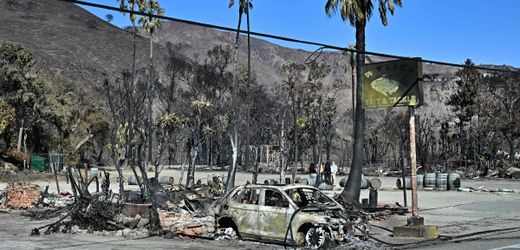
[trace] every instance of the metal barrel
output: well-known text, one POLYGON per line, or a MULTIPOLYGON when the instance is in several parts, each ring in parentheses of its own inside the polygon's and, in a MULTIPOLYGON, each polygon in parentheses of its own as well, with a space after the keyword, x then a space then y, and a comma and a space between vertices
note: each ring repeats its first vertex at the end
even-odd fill
POLYGON ((448 189, 451 190, 456 190, 461 187, 461 182, 460 175, 457 173, 449 173, 448 176, 448 189))
POLYGON ((424 178, 423 186, 426 188, 432 188, 436 186, 436 173, 425 173, 424 178))
POLYGON ((418 174, 417 176, 416 174, 417 187, 418 189, 422 189, 424 184, 424 175, 420 174, 418 174))
POLYGON ((448 188, 448 174, 446 173, 437 173, 436 178, 436 188, 439 190, 447 190, 448 188))
POLYGON ((174 183, 174 177, 168 176, 160 176, 159 178, 159 182, 160 184, 164 184, 173 185, 174 183))
POLYGON ((371 187, 375 189, 379 189, 382 185, 382 183, 381 180, 379 178, 373 178, 369 179, 370 188, 371 187))
POLYGON ((403 183, 402 178, 398 178, 396 182, 396 185, 398 189, 403 189, 403 188, 407 189, 411 189, 411 177, 405 177, 405 183, 403 183))

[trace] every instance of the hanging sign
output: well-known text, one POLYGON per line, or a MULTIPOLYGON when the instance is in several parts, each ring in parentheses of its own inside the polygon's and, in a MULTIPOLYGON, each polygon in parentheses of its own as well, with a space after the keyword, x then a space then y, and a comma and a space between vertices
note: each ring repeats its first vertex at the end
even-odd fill
POLYGON ((420 59, 400 59, 391 61, 367 64, 362 65, 361 70, 362 74, 363 94, 363 107, 370 109, 393 107, 398 102, 397 106, 410 106, 417 107, 423 104, 423 91, 420 79, 422 79, 422 65, 420 59))

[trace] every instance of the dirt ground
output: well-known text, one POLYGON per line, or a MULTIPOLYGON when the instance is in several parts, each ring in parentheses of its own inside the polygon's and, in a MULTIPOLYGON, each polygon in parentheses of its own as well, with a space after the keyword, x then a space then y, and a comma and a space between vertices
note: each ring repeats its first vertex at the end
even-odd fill
MULTIPOLYGON (((520 193, 510 192, 520 189, 520 181, 504 180, 476 179, 478 180, 462 180, 462 187, 480 188, 492 192, 425 191, 421 189, 418 194, 419 200, 420 215, 425 218, 425 223, 439 226, 439 234, 453 236, 486 230, 503 228, 520 227, 520 193)), ((158 237, 139 239, 131 239, 118 236, 104 236, 100 233, 96 234, 81 233, 73 234, 64 234, 60 233, 40 236, 29 236, 30 230, 35 227, 53 221, 32 221, 28 218, 20 215, 5 212, 0 214, 0 249, 95 249, 101 247, 109 249, 140 249, 144 248, 155 249, 205 249, 209 247, 216 249, 282 249, 284 246, 266 244, 248 241, 210 240, 194 239, 166 239, 158 237)), ((395 188, 396 177, 382 177, 382 187, 379 191, 379 205, 399 203, 403 204, 403 192, 395 188)), ((371 222, 375 225, 391 229, 395 226, 405 225, 408 215, 389 215, 382 220, 371 222)), ((393 243, 405 243, 417 241, 417 239, 399 238, 393 238, 390 232, 373 227, 372 234, 378 238, 393 243)), ((42 180, 24 180, 39 185, 43 188, 48 185, 51 192, 56 190, 54 179, 46 178, 42 180)), ((473 240, 474 245, 461 243, 445 243, 449 249, 485 249, 476 247, 473 240)), ((196 179, 206 180, 209 175, 218 174, 225 175, 226 171, 197 171, 196 179)), ((176 183, 180 178, 181 170, 173 169, 163 170, 162 176, 173 176, 176 183)), ((236 179, 236 184, 242 184, 251 179, 251 173, 239 172, 236 179)), ((496 241, 486 241, 487 249, 501 247, 512 242, 496 241)), ((70 189, 63 176, 59 176, 59 183, 61 191, 70 189)), ((111 188, 117 193, 116 173, 112 172, 111 188)), ((277 175, 261 174, 258 182, 277 177, 277 175)), ((368 198, 368 190, 363 190, 360 198, 368 198)), ((326 191, 330 195, 342 190, 338 187, 332 191, 326 191)), ((0 181, 0 189, 4 189, 7 183, 0 181)), ((126 189, 137 189, 137 186, 127 186, 126 189)), ((427 246, 423 249, 435 248, 439 246, 427 246)), ((408 191, 408 201, 410 204, 410 192, 408 191)), ((124 176, 130 176, 129 170, 124 176)), ((348 248, 344 245, 341 249, 348 248)))

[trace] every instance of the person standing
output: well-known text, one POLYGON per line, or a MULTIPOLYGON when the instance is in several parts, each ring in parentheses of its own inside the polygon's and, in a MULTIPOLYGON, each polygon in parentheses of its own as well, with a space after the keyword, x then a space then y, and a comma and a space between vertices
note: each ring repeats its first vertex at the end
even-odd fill
POLYGON ((327 185, 332 185, 331 174, 331 163, 327 161, 325 164, 324 175, 324 180, 327 185))
POLYGON ((332 181, 331 185, 334 186, 335 186, 336 182, 336 175, 338 171, 338 167, 335 163, 335 161, 332 161, 331 168, 331 175, 332 181))
POLYGON ((315 163, 311 163, 309 167, 309 185, 314 186, 316 185, 317 176, 317 172, 316 165, 315 163))

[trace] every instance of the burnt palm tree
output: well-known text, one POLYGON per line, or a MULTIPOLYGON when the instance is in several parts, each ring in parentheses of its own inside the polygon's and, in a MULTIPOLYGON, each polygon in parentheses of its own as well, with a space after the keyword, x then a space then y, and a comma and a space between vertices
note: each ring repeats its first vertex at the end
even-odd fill
MULTIPOLYGON (((238 51, 239 45, 240 29, 242 21, 242 17, 245 12, 247 20, 248 52, 248 69, 247 78, 249 83, 251 76, 251 71, 250 48, 250 31, 249 10, 253 8, 251 0, 239 0, 239 8, 238 6, 239 16, 235 44, 235 73, 233 79, 232 94, 232 125, 230 137, 233 152, 232 159, 232 163, 230 168, 228 172, 228 176, 226 186, 226 192, 229 192, 234 186, 235 177, 236 171, 236 163, 238 155, 238 145, 237 116, 237 108, 238 104, 236 103, 237 99, 236 94, 236 74, 238 74, 238 51)), ((229 0, 229 7, 233 6, 235 2, 234 0, 229 0)))
MULTIPOLYGON (((138 21, 149 34, 149 71, 148 102, 148 107, 147 128, 148 132, 147 139, 147 151, 148 149, 147 158, 148 164, 152 164, 152 156, 153 128, 152 105, 153 97, 152 93, 153 87, 153 77, 152 75, 154 71, 153 68, 153 36, 155 32, 160 25, 160 19, 155 17, 149 16, 141 16, 138 21)), ((139 12, 145 12, 150 14, 159 15, 164 15, 164 9, 160 7, 159 2, 152 0, 143 0, 139 8, 139 12)), ((155 175, 156 179, 158 176, 157 167, 155 175)))
MULTIPOLYGON (((351 170, 346 184, 342 193, 342 197, 350 201, 358 202, 360 195, 360 187, 363 161, 365 117, 364 109, 362 106, 362 94, 361 67, 364 63, 365 56, 363 52, 365 51, 365 30, 367 22, 371 19, 374 6, 372 0, 326 0, 325 10, 328 16, 330 16, 339 10, 343 21, 348 21, 356 30, 356 49, 359 53, 356 53, 356 76, 357 80, 356 91, 355 121, 354 128, 354 149, 351 170)), ((402 6, 401 0, 378 0, 380 17, 382 24, 386 26, 388 24, 387 13, 394 14, 395 6, 402 6)))

